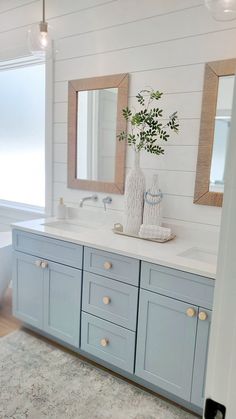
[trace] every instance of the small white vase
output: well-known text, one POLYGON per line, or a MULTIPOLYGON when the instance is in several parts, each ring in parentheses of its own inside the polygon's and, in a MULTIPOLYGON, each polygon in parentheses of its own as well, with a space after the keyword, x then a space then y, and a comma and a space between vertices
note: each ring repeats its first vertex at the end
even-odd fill
POLYGON ((145 184, 145 178, 143 173, 140 167, 140 153, 136 152, 135 153, 134 167, 130 171, 127 176, 125 186, 125 199, 124 220, 123 224, 124 232, 128 234, 138 234, 140 227, 142 223, 143 209, 144 200, 145 184))

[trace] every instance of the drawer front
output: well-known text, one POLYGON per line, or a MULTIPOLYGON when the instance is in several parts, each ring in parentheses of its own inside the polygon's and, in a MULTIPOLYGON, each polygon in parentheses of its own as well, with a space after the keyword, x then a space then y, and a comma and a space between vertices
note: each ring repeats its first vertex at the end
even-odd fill
POLYGON ((121 327, 95 317, 84 312, 82 313, 81 336, 81 349, 113 365, 131 373, 133 373, 134 367, 135 336, 135 333, 121 327))
POLYGON ((214 280, 196 275, 173 269, 164 267, 146 262, 142 262, 141 269, 141 288, 149 290, 177 299, 181 300, 207 308, 211 308, 213 303, 214 285, 214 280))
POLYGON ((84 270, 97 274, 105 276, 133 285, 138 286, 139 282, 139 262, 138 260, 108 252, 94 249, 90 248, 84 248, 84 270))
POLYGON ((84 272, 83 281, 83 299, 82 297, 83 304, 82 309, 87 312, 132 330, 136 331, 137 310, 138 292, 138 288, 94 274, 88 272, 84 272))
POLYGON ((15 250, 19 251, 36 256, 40 258, 49 260, 70 266, 82 269, 82 258, 83 250, 82 246, 63 241, 42 236, 21 231, 17 230, 13 230, 13 246, 15 250))

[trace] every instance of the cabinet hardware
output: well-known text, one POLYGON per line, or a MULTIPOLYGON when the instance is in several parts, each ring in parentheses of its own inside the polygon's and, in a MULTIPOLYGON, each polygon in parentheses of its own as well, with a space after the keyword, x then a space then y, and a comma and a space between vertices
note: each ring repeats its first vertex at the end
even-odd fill
POLYGON ((110 297, 106 296, 104 296, 102 302, 103 300, 104 305, 106 305, 110 304, 111 300, 110 297))
POLYGON ((105 261, 103 267, 104 265, 104 269, 108 270, 112 268, 112 263, 107 261, 106 263, 105 261))
POLYGON ((187 316, 189 317, 193 317, 197 314, 196 313, 195 309, 190 307, 190 309, 189 307, 186 311, 187 316))
POLYGON ((43 261, 41 264, 42 269, 44 269, 48 267, 48 262, 47 261, 43 261))
POLYGON ((109 340, 105 338, 104 338, 100 340, 100 343, 102 347, 104 347, 108 346, 109 342, 109 340))
POLYGON ((198 316, 201 321, 205 321, 207 318, 208 317, 206 312, 201 311, 201 313, 200 311, 198 316))
POLYGON ((36 260, 35 263, 36 268, 37 267, 41 267, 42 261, 40 260, 36 260))

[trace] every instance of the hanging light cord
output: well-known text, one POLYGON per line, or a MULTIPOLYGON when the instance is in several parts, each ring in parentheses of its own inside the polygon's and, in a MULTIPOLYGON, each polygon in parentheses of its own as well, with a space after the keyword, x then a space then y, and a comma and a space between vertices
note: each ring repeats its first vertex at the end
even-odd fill
POLYGON ((43 2, 42 7, 42 22, 45 23, 45 0, 42 0, 42 4, 43 2))

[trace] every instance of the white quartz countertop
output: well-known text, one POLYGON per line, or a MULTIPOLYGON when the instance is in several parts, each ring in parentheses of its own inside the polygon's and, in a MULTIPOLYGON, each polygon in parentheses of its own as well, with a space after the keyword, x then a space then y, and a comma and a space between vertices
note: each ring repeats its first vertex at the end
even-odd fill
POLYGON ((50 219, 40 219, 15 223, 12 227, 28 232, 62 240, 107 251, 149 262, 211 278, 215 278, 217 259, 217 250, 202 236, 195 237, 191 233, 178 234, 174 240, 164 243, 159 243, 128 237, 117 235, 112 231, 112 224, 108 225, 101 225, 97 224, 95 228, 78 227, 77 231, 67 231, 53 226, 44 225, 57 220, 50 217, 50 219))

